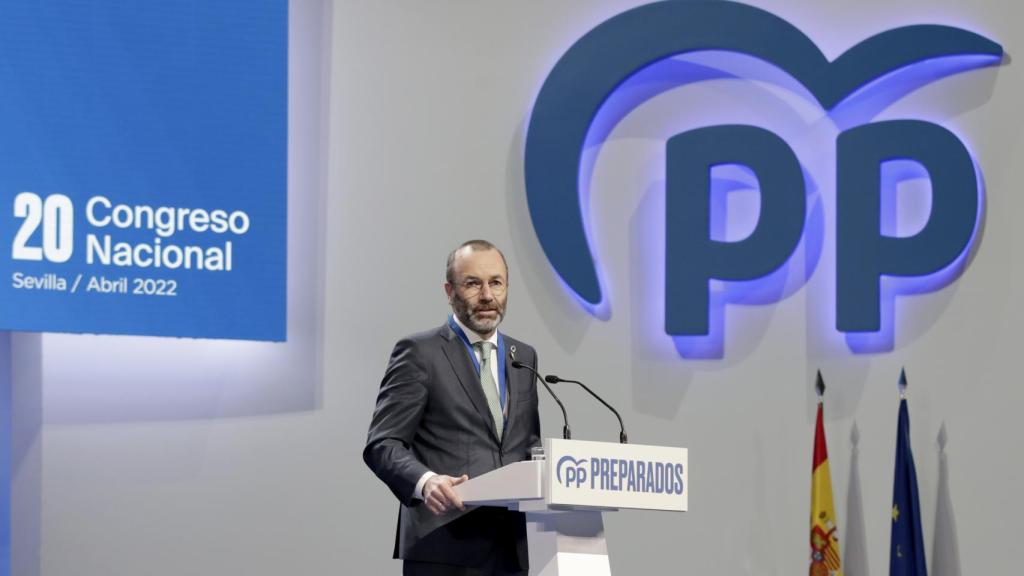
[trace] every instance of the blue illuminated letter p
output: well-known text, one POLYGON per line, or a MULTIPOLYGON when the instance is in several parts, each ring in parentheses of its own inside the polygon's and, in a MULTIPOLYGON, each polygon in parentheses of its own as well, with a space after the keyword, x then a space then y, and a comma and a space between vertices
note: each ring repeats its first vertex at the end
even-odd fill
POLYGON ((978 207, 978 186, 972 159, 959 139, 943 127, 927 122, 904 120, 882 122, 856 127, 840 134, 837 144, 837 329, 843 332, 878 332, 881 328, 880 313, 880 279, 881 275, 902 276, 925 276, 939 271, 955 261, 966 249, 977 221, 978 207), (882 235, 880 227, 881 193, 881 165, 891 160, 911 160, 921 164, 928 173, 932 192, 931 213, 925 227, 914 236, 900 238, 882 235))
POLYGON ((680 336, 709 334, 709 280, 714 279, 732 281, 751 280, 765 276, 784 264, 798 244, 802 233, 805 214, 805 184, 800 164, 791 149, 781 138, 766 130, 751 126, 728 125, 703 128, 682 133, 671 138, 667 145, 666 206, 666 333, 680 336), (710 217, 711 168, 724 164, 741 164, 753 171, 758 180, 760 195, 760 215, 754 231, 745 239, 735 242, 725 242, 712 239, 710 217))

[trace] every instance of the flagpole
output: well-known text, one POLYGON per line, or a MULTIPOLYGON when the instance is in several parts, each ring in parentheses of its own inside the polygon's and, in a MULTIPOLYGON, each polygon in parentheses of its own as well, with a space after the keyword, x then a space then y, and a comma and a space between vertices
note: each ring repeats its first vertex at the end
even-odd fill
POLYGON ((920 511, 920 502, 914 461, 911 447, 909 413, 905 392, 907 387, 905 369, 901 369, 898 385, 900 394, 897 431, 893 492, 893 502, 891 514, 890 561, 890 576, 927 576, 927 568, 920 511))
POLYGON ((816 412, 811 482, 811 495, 809 576, 842 576, 841 559, 838 535, 838 524, 833 501, 832 486, 823 421, 823 397, 826 387, 819 369, 814 386, 818 396, 818 406, 816 412))

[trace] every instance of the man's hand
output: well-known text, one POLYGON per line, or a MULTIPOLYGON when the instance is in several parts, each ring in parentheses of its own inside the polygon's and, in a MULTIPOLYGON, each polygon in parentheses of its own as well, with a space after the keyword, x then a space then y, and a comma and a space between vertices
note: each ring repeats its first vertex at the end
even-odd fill
POLYGON ((464 510, 464 505, 461 499, 453 488, 468 480, 468 476, 453 477, 439 474, 429 478, 424 485, 423 492, 425 503, 429 510, 436 515, 441 515, 453 508, 464 510))

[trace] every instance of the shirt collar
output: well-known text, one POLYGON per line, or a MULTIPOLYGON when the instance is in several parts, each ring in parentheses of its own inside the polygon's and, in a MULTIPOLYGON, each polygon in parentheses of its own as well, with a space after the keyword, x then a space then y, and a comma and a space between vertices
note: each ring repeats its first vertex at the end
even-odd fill
POLYGON ((497 330, 487 339, 482 338, 479 334, 465 326, 453 312, 452 317, 454 321, 462 330, 466 336, 471 346, 483 341, 489 342, 497 348, 498 342, 498 332, 497 330))

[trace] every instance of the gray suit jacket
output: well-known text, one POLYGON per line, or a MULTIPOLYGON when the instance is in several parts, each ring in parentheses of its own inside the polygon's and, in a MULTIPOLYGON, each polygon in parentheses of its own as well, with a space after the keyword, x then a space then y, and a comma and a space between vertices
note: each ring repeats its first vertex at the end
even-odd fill
POLYGON ((380 388, 363 455, 364 461, 379 478, 386 483, 401 503, 394 554, 396 558, 473 566, 485 561, 492 553, 515 554, 522 569, 527 567, 524 515, 494 507, 469 507, 436 517, 414 495, 415 485, 427 470, 456 477, 466 473, 471 479, 510 463, 530 458, 530 448, 540 444, 536 383, 528 371, 511 367, 513 346, 515 359, 535 367, 537 360, 534 348, 505 335, 507 399, 507 423, 500 443, 474 364, 463 341, 447 325, 405 338, 395 345, 380 388))

